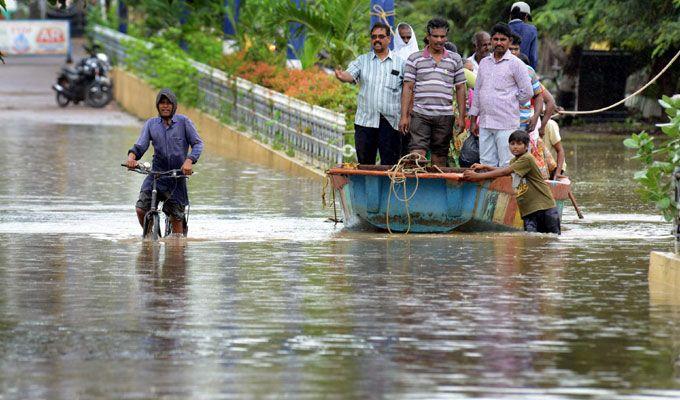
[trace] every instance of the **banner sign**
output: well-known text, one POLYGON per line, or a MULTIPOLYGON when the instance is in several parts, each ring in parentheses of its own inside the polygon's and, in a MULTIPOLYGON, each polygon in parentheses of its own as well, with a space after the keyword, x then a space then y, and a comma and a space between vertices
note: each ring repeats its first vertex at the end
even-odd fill
POLYGON ((70 33, 68 21, 56 20, 18 20, 14 21, 0 21, 0 52, 6 55, 67 55, 70 41, 70 33))

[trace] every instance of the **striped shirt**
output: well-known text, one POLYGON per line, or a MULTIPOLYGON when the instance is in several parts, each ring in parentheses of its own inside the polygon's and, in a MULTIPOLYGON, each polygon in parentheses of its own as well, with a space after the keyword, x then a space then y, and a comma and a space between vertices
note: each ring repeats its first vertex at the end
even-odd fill
POLYGON ((479 70, 475 86, 475 94, 469 114, 473 116, 479 116, 479 127, 488 129, 515 130, 519 125, 519 104, 530 100, 533 92, 530 78, 524 63, 518 58, 507 51, 499 61, 495 59, 493 53, 481 60, 479 64, 479 70))
MULTIPOLYGON (((534 114, 534 107, 531 100, 527 101, 527 102, 520 104, 520 129, 527 130, 531 118, 534 114)), ((535 71, 531 66, 527 65, 527 69, 531 80, 533 93, 532 97, 541 94, 544 90, 537 75, 535 71)))
POLYGON ((380 115, 384 116, 394 129, 398 129, 401 109, 401 99, 403 79, 404 61, 393 52, 389 51, 388 55, 383 61, 373 52, 360 55, 357 59, 350 63, 346 71, 353 76, 355 80, 360 86, 354 123, 360 126, 372 128, 378 128, 380 123, 380 115))
POLYGON ((454 86, 467 83, 463 68, 462 58, 456 53, 445 50, 439 63, 435 62, 429 51, 429 46, 423 50, 412 54, 405 63, 404 72, 404 82, 415 82, 414 89, 414 100, 413 111, 428 116, 444 116, 453 115, 453 96, 454 86))

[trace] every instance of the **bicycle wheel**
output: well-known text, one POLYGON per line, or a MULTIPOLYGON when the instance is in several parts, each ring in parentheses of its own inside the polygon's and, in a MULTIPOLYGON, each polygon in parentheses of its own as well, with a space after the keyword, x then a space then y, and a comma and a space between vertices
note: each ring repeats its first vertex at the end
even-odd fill
POLYGON ((148 239, 152 239, 153 241, 157 241, 160 235, 160 219, 158 214, 154 214, 150 215, 147 215, 144 225, 143 230, 143 238, 148 239))
POLYGON ((172 231, 172 224, 169 216, 166 216, 165 219, 165 228, 164 237, 167 237, 171 235, 172 231))
POLYGON ((152 240, 154 241, 158 241, 159 237, 161 236, 160 225, 160 218, 158 214, 154 214, 153 219, 153 227, 151 235, 152 240))

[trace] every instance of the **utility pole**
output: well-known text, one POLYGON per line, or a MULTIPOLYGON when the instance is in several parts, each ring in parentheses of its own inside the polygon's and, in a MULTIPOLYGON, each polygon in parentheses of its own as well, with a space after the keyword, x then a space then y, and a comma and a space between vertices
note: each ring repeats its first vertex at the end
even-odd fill
POLYGON ((241 0, 224 0, 225 15, 223 22, 223 32, 226 37, 223 42, 223 54, 232 54, 236 49, 236 41, 233 37, 236 35, 239 18, 241 0))
MULTIPOLYGON (((305 37, 304 31, 302 25, 298 23, 289 23, 289 35, 287 53, 287 67, 290 69, 302 69, 301 61, 299 58, 299 54, 303 49, 305 37)), ((291 0, 299 10, 304 0, 291 0)))
MULTIPOLYGON (((370 7, 370 23, 371 27, 377 22, 387 23, 394 32, 395 23, 394 0, 371 0, 370 7)), ((394 49, 394 37, 390 44, 390 49, 394 49)))
POLYGON ((47 0, 39 0, 39 5, 40 19, 46 19, 47 6, 46 1, 47 0))
POLYGON ((119 20, 118 31, 124 34, 127 34, 128 28, 128 10, 124 0, 118 0, 118 18, 119 20))

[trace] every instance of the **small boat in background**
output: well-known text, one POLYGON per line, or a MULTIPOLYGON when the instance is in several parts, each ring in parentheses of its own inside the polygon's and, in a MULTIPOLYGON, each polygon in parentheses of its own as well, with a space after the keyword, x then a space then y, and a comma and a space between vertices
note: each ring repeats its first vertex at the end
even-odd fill
MULTIPOLYGON (((505 177, 479 182, 463 181, 463 169, 428 167, 419 173, 395 172, 390 166, 364 165, 353 166, 343 165, 328 170, 327 174, 343 210, 345 226, 350 227, 366 223, 376 228, 393 232, 407 232, 434 233, 456 231, 476 232, 481 231, 504 231, 523 230, 523 223, 517 205, 511 178, 505 177)), ((567 177, 556 181, 548 181, 561 216, 564 204, 569 198, 571 183, 567 177)))

